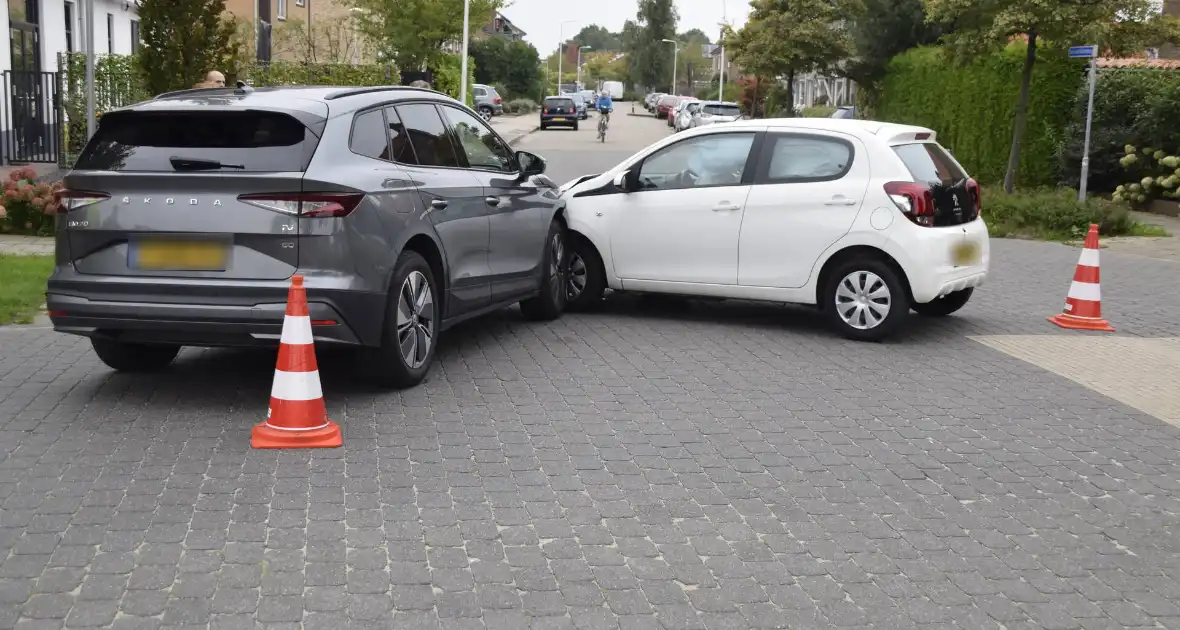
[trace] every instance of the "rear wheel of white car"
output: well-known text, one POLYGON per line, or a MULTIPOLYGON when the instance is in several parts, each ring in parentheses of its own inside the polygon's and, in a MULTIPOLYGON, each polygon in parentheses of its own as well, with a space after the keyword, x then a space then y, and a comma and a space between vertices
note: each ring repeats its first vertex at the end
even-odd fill
POLYGON ((567 311, 588 311, 601 304, 606 286, 603 263, 598 253, 592 244, 582 236, 574 234, 569 240, 570 244, 567 283, 567 311))
POLYGON ((91 338, 92 347, 99 358, 104 364, 113 369, 124 372, 147 372, 162 369, 171 363, 176 357, 180 350, 180 346, 172 345, 155 345, 128 343, 104 338, 91 338))
POLYGON ((966 288, 949 294, 926 303, 915 303, 911 307, 914 311, 923 316, 932 317, 941 317, 951 315, 965 306, 973 293, 973 288, 966 288))
POLYGON ((893 269, 882 261, 872 258, 855 258, 839 265, 828 277, 824 295, 823 309, 830 322, 841 334, 850 339, 866 341, 877 341, 885 338, 894 332, 908 314, 910 301, 905 287, 893 269))

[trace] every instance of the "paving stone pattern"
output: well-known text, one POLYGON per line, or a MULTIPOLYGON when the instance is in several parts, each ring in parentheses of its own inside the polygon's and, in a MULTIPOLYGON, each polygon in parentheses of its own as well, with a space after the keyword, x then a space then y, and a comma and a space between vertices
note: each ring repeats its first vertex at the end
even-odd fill
MULTIPOLYGON (((349 355, 320 355, 330 413, 345 429, 345 448, 319 451, 251 451, 248 428, 264 416, 274 356, 267 352, 187 350, 170 371, 154 375, 114 375, 99 365, 85 341, 32 328, 0 332, 0 628, 671 628, 1180 628, 1180 430, 1048 372, 966 339, 965 334, 1056 332, 1043 319, 1060 306, 1077 252, 1052 245, 999 242, 994 281, 959 318, 917 326, 895 344, 859 344, 836 339, 806 310, 744 305, 659 306, 620 297, 601 313, 531 325, 511 311, 460 326, 442 346, 441 364, 424 386, 395 395, 360 386, 349 355)), ((1176 295, 1151 293, 1174 280, 1174 264, 1110 256, 1102 271, 1124 282, 1106 292, 1119 335, 1175 334, 1176 295)))

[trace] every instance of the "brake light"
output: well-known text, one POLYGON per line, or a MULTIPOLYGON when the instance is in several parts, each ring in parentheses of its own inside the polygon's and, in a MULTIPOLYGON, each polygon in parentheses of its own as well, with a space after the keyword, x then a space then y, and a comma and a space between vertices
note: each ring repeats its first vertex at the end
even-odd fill
POLYGON ((314 192, 312 193, 265 193, 240 195, 237 199, 241 202, 268 210, 302 218, 322 218, 345 217, 356 209, 365 196, 363 193, 328 193, 314 192))
POLYGON ((494 97, 493 100, 493 102, 497 104, 501 103, 501 98, 499 97, 494 97))
POLYGON ((55 200, 57 204, 64 212, 68 212, 109 199, 110 195, 106 193, 64 189, 55 193, 55 200))
POLYGON ((972 216, 972 220, 979 218, 981 215, 982 208, 981 197, 981 188, 977 182, 973 179, 969 178, 967 181, 967 187, 974 203, 974 215, 972 216))
POLYGON ((894 204, 915 224, 926 227, 934 226, 935 209, 932 191, 926 185, 914 182, 889 182, 884 185, 884 189, 894 204))

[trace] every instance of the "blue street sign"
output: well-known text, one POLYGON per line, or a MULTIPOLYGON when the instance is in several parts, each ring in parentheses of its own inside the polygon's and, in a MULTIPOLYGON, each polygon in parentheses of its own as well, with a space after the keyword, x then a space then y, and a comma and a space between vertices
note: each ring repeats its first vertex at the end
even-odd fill
POLYGON ((1093 58, 1097 56, 1097 45, 1083 45, 1081 46, 1073 46, 1069 48, 1069 58, 1093 58))

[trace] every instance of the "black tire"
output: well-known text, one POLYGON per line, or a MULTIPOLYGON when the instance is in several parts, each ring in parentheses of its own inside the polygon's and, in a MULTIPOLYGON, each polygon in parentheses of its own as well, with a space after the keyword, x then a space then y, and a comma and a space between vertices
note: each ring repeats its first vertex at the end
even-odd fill
MULTIPOLYGON (((441 318, 441 305, 435 276, 425 259, 415 251, 405 251, 397 258, 388 295, 381 347, 370 349, 366 364, 366 372, 376 385, 389 389, 402 389, 415 386, 425 378, 433 362, 440 338, 441 318), (412 275, 417 282, 425 281, 430 303, 429 314, 425 308, 411 314, 409 334, 399 333, 399 306, 405 296, 408 306, 413 290, 421 284, 407 284, 412 275), (422 340, 428 337, 428 345, 424 355, 419 351, 422 340), (404 353, 401 342, 406 341, 408 346, 412 334, 414 346, 406 348, 404 353), (410 353, 412 358, 407 360, 405 353, 410 353)), ((415 302, 421 302, 420 298, 415 298, 415 302)))
POLYGON ((525 318, 534 321, 546 321, 558 318, 566 308, 566 284, 569 258, 567 233, 562 223, 555 218, 551 223, 546 239, 544 252, 542 258, 542 274, 539 294, 535 297, 520 302, 520 308, 525 318))
POLYGON ((578 131, 579 127, 579 125, 575 123, 572 127, 573 131, 578 131))
POLYGON ((489 120, 495 115, 493 108, 485 106, 478 108, 478 112, 487 116, 489 120))
POLYGON ((953 314, 965 306, 973 293, 973 288, 966 288, 949 294, 926 303, 915 303, 911 305, 912 310, 922 316, 929 317, 943 317, 953 314))
POLYGON ((601 306, 606 286, 604 265, 596 248, 586 239, 576 234, 569 241, 569 265, 567 289, 567 311, 586 312, 601 306), (581 284, 580 290, 575 292, 575 284, 581 284), (579 276, 585 281, 578 283, 579 276))
POLYGON ((547 130, 547 126, 543 123, 539 125, 539 130, 543 131, 546 130, 547 130))
MULTIPOLYGON (((867 257, 857 257, 839 264, 828 277, 823 293, 821 307, 830 324, 841 334, 847 338, 862 341, 880 341, 893 334, 907 316, 910 308, 910 300, 907 289, 891 267, 879 259, 867 257), (837 305, 837 291, 851 274, 865 274, 851 280, 865 280, 864 292, 874 293, 878 280, 888 289, 888 309, 883 319, 870 328, 859 328, 844 320, 837 305)), ((881 303, 879 298, 868 300, 878 305, 877 309, 860 309, 860 313, 879 312, 881 303)), ((856 286, 850 283, 841 293, 852 293, 856 286)), ((852 319, 866 324, 867 317, 852 319)), ((854 311, 844 310, 854 315, 854 311)))
POLYGON ((91 338, 92 346, 96 354, 103 363, 114 370, 122 372, 149 372, 161 370, 169 365, 176 357, 181 349, 180 345, 156 345, 129 343, 103 338, 91 338))

